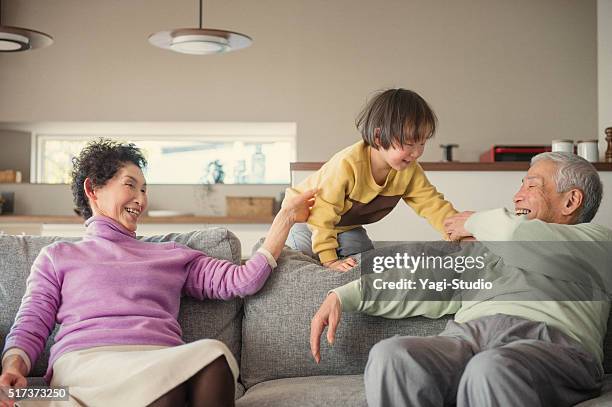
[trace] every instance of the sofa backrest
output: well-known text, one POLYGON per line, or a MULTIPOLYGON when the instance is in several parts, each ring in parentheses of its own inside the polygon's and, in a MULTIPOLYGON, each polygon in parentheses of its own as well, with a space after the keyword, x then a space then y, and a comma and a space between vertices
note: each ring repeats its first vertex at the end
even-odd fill
MULTIPOLYGON (((80 238, 0 235, 0 352, 4 346, 4 339, 9 332, 25 291, 27 278, 32 264, 39 252, 44 246, 60 240, 76 241, 80 238)), ((206 301, 202 302, 189 298, 182 298, 179 322, 183 331, 183 339, 188 342, 204 338, 213 338, 223 341, 240 361, 241 347, 241 317, 242 299, 237 299, 230 301, 206 301)), ((142 237, 141 240, 156 242, 173 241, 203 252, 212 257, 229 260, 239 265, 241 254, 240 242, 234 234, 223 228, 211 228, 203 230, 186 233, 174 233, 160 236, 142 237)), ((42 376, 46 370, 50 347, 53 343, 54 331, 47 342, 45 350, 37 362, 30 376, 42 376)))
MULTIPOLYGON (((330 290, 360 277, 358 267, 346 273, 339 273, 322 267, 314 260, 298 252, 286 248, 279 260, 279 265, 262 290, 254 296, 245 298, 244 314, 242 323, 243 331, 241 370, 242 383, 248 388, 263 381, 291 377, 326 375, 346 375, 363 373, 370 348, 378 341, 396 335, 414 335, 423 336, 434 335, 443 330, 450 315, 438 320, 421 317, 414 317, 401 320, 392 320, 355 313, 344 313, 333 347, 329 346, 324 334, 321 340, 321 361, 319 365, 314 362, 310 352, 309 341, 311 319, 330 290)), ((612 372, 612 336, 609 330, 604 347, 605 352, 604 367, 607 372, 612 372)))
POLYGON ((288 377, 362 374, 370 348, 378 341, 394 335, 432 335, 440 332, 444 327, 448 318, 436 320, 418 317, 399 320, 388 320, 355 313, 344 313, 333 348, 328 345, 324 335, 321 342, 321 361, 318 366, 311 357, 309 341, 311 319, 330 290, 359 278, 358 267, 343 274, 323 267, 316 261, 298 252, 285 248, 276 269, 262 290, 254 296, 245 298, 241 370, 242 383, 248 388, 263 381, 288 377))

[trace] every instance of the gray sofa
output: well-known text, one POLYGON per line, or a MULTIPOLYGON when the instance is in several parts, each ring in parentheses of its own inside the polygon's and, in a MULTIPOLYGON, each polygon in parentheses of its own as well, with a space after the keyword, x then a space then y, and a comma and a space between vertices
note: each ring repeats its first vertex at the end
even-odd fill
MULTIPOLYGON (((331 349, 323 339, 321 364, 314 363, 309 350, 310 321, 328 290, 358 278, 358 269, 344 274, 328 271, 306 256, 286 248, 279 260, 279 266, 261 291, 253 297, 224 302, 214 301, 201 302, 188 298, 183 299, 179 320, 183 329, 184 340, 188 342, 203 338, 216 338, 226 343, 240 362, 241 375, 236 394, 238 406, 366 406, 362 376, 370 347, 381 339, 394 335, 433 335, 442 330, 447 320, 432 320, 418 317, 401 320, 388 320, 356 314, 344 314, 336 342, 331 349)), ((9 330, 21 301, 30 267, 41 248, 57 240, 78 240, 65 238, 3 235, 0 240, 0 349, 9 330)), ((240 243, 232 233, 222 228, 213 228, 202 231, 144 238, 149 241, 177 241, 216 257, 238 262, 240 258, 240 243)), ((612 375, 608 375, 603 396, 580 404, 581 407, 612 406, 612 375)), ((39 384, 46 367, 52 336, 47 343, 47 349, 33 369, 31 381, 39 384)), ((605 345, 606 352, 604 364, 606 371, 612 373, 612 337, 608 334, 605 345)))

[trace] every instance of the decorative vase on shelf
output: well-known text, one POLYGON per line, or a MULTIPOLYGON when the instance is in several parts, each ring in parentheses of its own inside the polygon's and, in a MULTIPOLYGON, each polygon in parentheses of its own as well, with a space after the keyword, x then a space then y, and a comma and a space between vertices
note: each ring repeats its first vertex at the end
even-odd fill
POLYGON ((209 163, 206 170, 205 177, 205 182, 212 184, 223 184, 224 182, 225 172, 223 166, 219 160, 216 160, 209 163))

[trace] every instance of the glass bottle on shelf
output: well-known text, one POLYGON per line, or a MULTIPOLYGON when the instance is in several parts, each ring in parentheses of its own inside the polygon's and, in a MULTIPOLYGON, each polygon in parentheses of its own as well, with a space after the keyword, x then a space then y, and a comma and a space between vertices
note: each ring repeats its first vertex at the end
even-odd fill
POLYGON ((239 159, 241 160, 237 160, 234 169, 234 182, 238 184, 242 184, 246 183, 246 163, 244 159, 239 159))
POLYGON ((257 184, 264 183, 265 179, 265 173, 266 159, 265 155, 262 151, 262 144, 256 144, 256 149, 252 156, 251 169, 251 182, 257 184))

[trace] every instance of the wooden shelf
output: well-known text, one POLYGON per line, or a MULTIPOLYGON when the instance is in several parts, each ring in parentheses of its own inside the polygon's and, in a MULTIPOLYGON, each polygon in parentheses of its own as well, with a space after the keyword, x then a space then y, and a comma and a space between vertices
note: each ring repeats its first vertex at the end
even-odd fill
MULTIPOLYGON (((270 224, 273 220, 274 216, 264 217, 250 217, 190 216, 164 217, 145 217, 141 219, 139 223, 144 224, 232 224, 270 224)), ((53 224, 79 224, 85 221, 77 216, 51 216, 35 215, 31 216, 21 215, 0 215, 0 223, 30 223, 53 224)))
MULTIPOLYGON (((527 171, 529 167, 529 162, 419 162, 425 171, 527 171)), ((294 162, 290 164, 290 171, 316 171, 325 163, 321 162, 294 162)), ((593 164, 598 171, 612 171, 612 163, 597 162, 593 164)))

